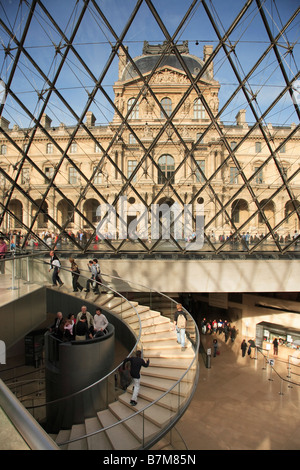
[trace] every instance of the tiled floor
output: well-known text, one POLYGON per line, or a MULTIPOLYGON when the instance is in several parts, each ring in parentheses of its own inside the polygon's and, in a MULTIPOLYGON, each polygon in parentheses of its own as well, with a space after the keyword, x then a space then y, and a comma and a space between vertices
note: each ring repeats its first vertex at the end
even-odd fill
MULTIPOLYGON (((202 358, 200 358, 200 376, 196 392, 189 408, 176 426, 184 439, 189 450, 300 450, 300 386, 294 386, 288 389, 288 382, 283 382, 282 388, 279 379, 267 364, 267 368, 259 355, 257 361, 248 357, 237 356, 228 345, 218 339, 220 344, 221 355, 211 359, 211 369, 205 368, 202 358)), ((286 366, 275 360, 275 369, 280 370, 282 377, 286 378, 287 374, 286 366)))

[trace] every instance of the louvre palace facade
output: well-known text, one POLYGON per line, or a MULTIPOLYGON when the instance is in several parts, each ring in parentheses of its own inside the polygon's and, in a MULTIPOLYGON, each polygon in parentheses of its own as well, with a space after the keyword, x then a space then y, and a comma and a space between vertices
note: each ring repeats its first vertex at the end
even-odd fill
MULTIPOLYGON (((120 197, 127 198, 126 224, 138 218, 140 203, 148 209, 154 204, 171 206, 176 202, 182 207, 189 205, 194 212, 196 204, 202 203, 204 214, 205 248, 209 250, 215 242, 220 246, 230 238, 239 242, 244 239, 259 247, 264 243, 285 247, 292 242, 299 229, 299 200, 300 178, 299 171, 300 133, 294 123, 284 127, 277 127, 260 122, 254 124, 247 121, 247 109, 238 109, 235 122, 227 123, 222 120, 219 99, 220 83, 214 78, 214 65, 210 57, 214 47, 205 44, 202 59, 189 53, 189 44, 185 42, 167 55, 161 55, 164 44, 152 45, 145 42, 141 55, 130 60, 120 47, 118 76, 113 86, 113 117, 107 125, 97 125, 97 118, 92 111, 87 110, 80 126, 59 125, 54 127, 46 113, 34 131, 13 126, 3 117, 1 121, 0 147, 1 153, 0 198, 3 210, 1 232, 7 234, 21 234, 25 243, 34 238, 42 247, 50 236, 52 245, 63 236, 68 240, 74 240, 74 248, 87 247, 86 242, 97 239, 96 228, 103 214, 99 210, 100 205, 108 204, 116 208, 120 197)), ((148 217, 149 231, 139 243, 140 249, 149 248, 151 217, 148 217)), ((107 238, 116 244, 120 236, 107 226, 107 238)), ((181 248, 180 241, 174 237, 173 249, 181 248)), ((130 233, 122 246, 130 241, 130 233)))

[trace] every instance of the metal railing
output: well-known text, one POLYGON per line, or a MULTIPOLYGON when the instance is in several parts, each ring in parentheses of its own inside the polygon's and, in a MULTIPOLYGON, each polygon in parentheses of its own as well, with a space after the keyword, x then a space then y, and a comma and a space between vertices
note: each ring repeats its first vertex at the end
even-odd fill
MULTIPOLYGON (((194 393, 198 379, 198 354, 200 338, 197 326, 190 314, 186 311, 188 318, 186 333, 193 352, 189 365, 182 373, 181 377, 173 382, 166 391, 162 391, 158 397, 146 406, 113 424, 91 433, 60 443, 61 447, 79 440, 88 438, 100 433, 107 432, 114 427, 123 425, 130 427, 132 420, 138 416, 142 418, 142 423, 138 437, 141 444, 140 448, 145 449, 149 448, 162 438, 172 428, 188 406, 194 393), (147 437, 145 433, 145 422, 151 412, 151 408, 161 404, 167 416, 164 424, 156 434, 147 437)), ((124 302, 129 302, 131 307, 135 312, 139 326, 139 331, 135 345, 129 354, 129 357, 137 347, 142 349, 141 338, 141 320, 135 306, 135 302, 142 293, 143 297, 142 304, 157 310, 157 298, 164 305, 167 315, 171 319, 176 309, 176 301, 166 295, 152 289, 120 278, 102 273, 100 277, 107 281, 99 284, 104 287, 115 295, 123 298, 124 302), (124 294, 117 292, 113 284, 118 284, 124 294), (124 295, 127 287, 128 300, 124 295)), ((19 281, 23 280, 40 285, 49 282, 48 262, 33 255, 17 256, 11 261, 14 265, 12 273, 19 281)), ((121 364, 120 364, 106 376, 75 394, 51 402, 52 406, 57 401, 70 400, 76 396, 81 395, 82 397, 91 395, 94 389, 105 382, 109 391, 113 390, 115 383, 115 377, 121 364)), ((87 273, 81 270, 81 277, 88 279, 87 273)), ((114 392, 110 397, 112 402, 117 398, 114 392)), ((62 271, 69 274, 71 270, 61 267, 62 271)), ((32 407, 32 412, 42 405, 32 407)), ((120 314, 122 319, 122 307, 120 307, 120 314)), ((42 406, 49 406, 50 403, 46 403, 42 406)))
POLYGON ((300 378, 298 382, 292 378, 295 377, 300 377, 300 359, 292 354, 288 355, 288 360, 280 359, 276 358, 276 368, 274 359, 269 357, 269 350, 257 347, 256 348, 256 360, 258 352, 261 355, 264 362, 264 365, 263 369, 269 369, 268 380, 273 382, 273 372, 280 381, 280 390, 279 394, 282 395, 284 394, 283 389, 286 383, 288 388, 292 388, 293 386, 300 387, 300 378), (279 362, 281 369, 286 370, 287 376, 284 378, 283 373, 278 366, 279 362), (296 360, 299 364, 292 364, 293 360, 296 360), (297 371, 292 370, 294 367, 297 371))

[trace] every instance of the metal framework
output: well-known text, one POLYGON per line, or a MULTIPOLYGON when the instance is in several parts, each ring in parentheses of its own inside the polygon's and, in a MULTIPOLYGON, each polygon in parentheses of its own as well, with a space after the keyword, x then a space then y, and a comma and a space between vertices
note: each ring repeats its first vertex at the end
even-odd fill
MULTIPOLYGON (((64 237, 68 239, 73 249, 84 253, 90 250, 96 234, 95 226, 79 208, 90 188, 103 204, 107 202, 106 196, 94 182, 95 175, 108 160, 124 183, 115 196, 113 205, 117 207, 119 199, 129 189, 148 209, 169 191, 183 207, 185 202, 173 182, 173 178, 188 160, 198 167, 194 153, 200 139, 189 146, 182 136, 176 117, 193 90, 198 96, 209 118, 201 139, 214 128, 225 147, 227 156, 208 178, 199 167, 203 183, 188 203, 192 204, 207 191, 215 203, 215 215, 205 222, 205 235, 221 215, 231 225, 233 237, 240 239, 242 233, 253 218, 259 214, 264 225, 264 236, 250 246, 242 246, 243 253, 265 251, 265 240, 272 241, 272 251, 282 254, 295 248, 297 241, 293 239, 284 244, 279 242, 276 232, 294 214, 300 222, 299 190, 293 185, 300 171, 300 163, 295 171, 287 176, 281 165, 279 152, 284 145, 298 135, 300 111, 295 89, 300 73, 296 63, 299 43, 293 39, 299 16, 299 7, 287 15, 281 2, 253 0, 239 2, 239 11, 233 13, 228 26, 223 26, 220 17, 225 14, 226 2, 203 0, 193 0, 182 9, 182 17, 174 31, 170 32, 167 15, 154 0, 140 0, 127 2, 132 9, 121 27, 112 13, 104 9, 101 0, 84 0, 71 2, 73 9, 71 16, 63 19, 55 17, 54 10, 58 3, 39 0, 25 1, 20 0, 18 8, 6 9, 5 2, 0 1, 1 75, 3 89, 0 116, 15 119, 15 108, 32 124, 24 129, 25 150, 1 122, 0 133, 21 155, 12 178, 1 164, 0 173, 9 185, 1 200, 0 229, 4 232, 4 220, 7 214, 14 218, 25 233, 22 243, 23 248, 33 234, 43 248, 47 246, 34 229, 37 218, 42 214, 52 223, 59 235, 56 243, 64 237), (120 112, 108 87, 113 67, 120 51, 124 54, 142 82, 134 104, 148 94, 154 101, 165 118, 149 146, 144 143, 131 125, 129 109, 125 114, 120 112), (61 224, 44 211, 44 203, 53 191, 70 204, 63 190, 55 181, 66 162, 76 170, 84 184, 71 208, 84 222, 94 235, 83 244, 74 239, 67 231, 68 220, 61 224), (167 178, 150 200, 145 201, 135 185, 135 175, 149 162, 160 175, 161 170, 152 154, 165 131, 177 139, 184 150, 184 156, 171 177, 167 178), (126 46, 128 35, 144 10, 156 26, 163 44, 158 62, 147 77, 143 75, 126 46), (151 80, 163 60, 171 53, 176 56, 190 83, 177 105, 168 116, 153 90, 151 80), (197 19, 200 24, 208 24, 211 36, 207 39, 214 42, 213 52, 196 76, 192 75, 182 55, 178 42, 188 33, 190 24, 197 19), (215 116, 200 89, 198 84, 213 62, 222 59, 235 79, 234 89, 223 101, 215 116), (240 93, 253 117, 253 123, 234 149, 230 145, 229 138, 219 123, 240 93), (99 96, 120 119, 107 148, 103 148, 84 119, 91 107, 100 101, 99 96), (275 55, 276 73, 280 73, 280 91, 272 96, 264 110, 260 111, 260 98, 250 83, 271 53, 275 55), (116 163, 111 152, 125 129, 129 129, 143 155, 129 178, 116 163), (91 177, 87 176, 76 162, 70 150, 79 130, 83 130, 95 145, 99 146, 102 153, 91 177), (258 129, 270 153, 248 178, 237 155, 238 150, 258 129), (41 132, 62 155, 50 179, 29 155, 29 150, 35 139, 37 132, 41 132), (284 98, 289 100, 289 114, 297 122, 277 148, 265 124, 271 112, 284 98), (54 103, 59 103, 70 115, 74 124, 70 129, 67 145, 63 149, 53 134, 42 123, 43 114, 49 109, 53 110, 54 103), (244 57, 239 56, 240 39, 254 19, 257 23, 257 34, 264 38, 264 48, 248 72, 243 72, 244 57), (87 24, 92 17, 98 26, 100 41, 106 39, 106 60, 100 71, 81 51, 82 42, 88 47, 89 39, 87 24), (281 180, 270 197, 260 202, 253 184, 257 176, 272 161, 281 180), (224 202, 213 183, 229 163, 234 164, 242 181, 230 199, 224 202), (20 182, 23 165, 31 166, 48 182, 37 203, 20 182), (292 209, 273 227, 263 210, 268 203, 283 192, 288 194, 292 209), (237 226, 230 211, 231 205, 245 189, 256 209, 244 223, 237 226), (64 73, 73 60, 80 66, 80 71, 72 70, 81 85, 81 105, 73 106, 73 100, 65 98, 64 87, 68 87, 64 73), (42 46, 38 36, 31 40, 37 25, 43 29, 52 49, 54 72, 47 73, 42 55, 36 54, 35 48, 42 46), (11 201, 20 192, 37 211, 27 226, 10 208, 11 201), (37 80, 32 86, 36 96, 29 101, 26 93, 20 94, 27 68, 37 80)), ((227 251, 233 238, 215 244, 206 236, 206 250, 216 254, 227 251)), ((161 238, 149 246, 142 238, 135 241, 135 249, 144 253, 153 253, 160 250, 161 238)), ((114 254, 128 251, 126 240, 115 242, 104 240, 105 249, 114 254)), ((185 253, 186 247, 173 238, 171 252, 185 253)), ((151 39, 145 35, 139 42, 151 39)), ((173 2, 169 2, 171 16, 173 2)))

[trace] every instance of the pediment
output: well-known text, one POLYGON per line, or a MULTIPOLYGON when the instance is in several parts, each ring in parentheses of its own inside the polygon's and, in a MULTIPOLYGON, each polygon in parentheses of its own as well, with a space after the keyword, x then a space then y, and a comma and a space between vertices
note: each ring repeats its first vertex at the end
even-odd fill
MULTIPOLYGON (((182 84, 187 85, 192 84, 185 72, 179 70, 167 65, 163 67, 158 69, 153 75, 149 81, 149 84, 166 84, 164 85, 173 84, 182 84)), ((142 79, 136 76, 135 78, 122 83, 124 87, 124 85, 128 85, 132 84, 143 83, 142 79)), ((202 78, 196 83, 200 84, 202 83, 207 85, 211 85, 217 83, 215 80, 209 80, 202 78)), ((199 73, 200 69, 195 69, 192 75, 194 76, 199 73)), ((151 75, 151 71, 144 74, 145 78, 151 75)))

